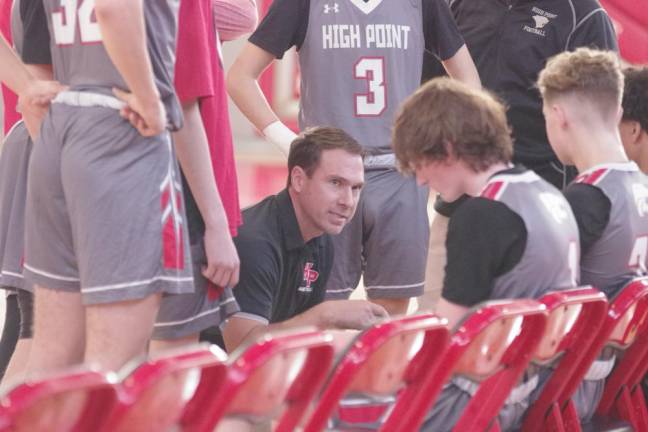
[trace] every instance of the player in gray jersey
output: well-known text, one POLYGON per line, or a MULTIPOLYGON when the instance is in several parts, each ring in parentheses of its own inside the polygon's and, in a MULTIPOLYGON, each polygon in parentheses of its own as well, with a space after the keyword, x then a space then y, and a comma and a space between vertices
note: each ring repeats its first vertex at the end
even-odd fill
POLYGON ((87 0, 63 4, 54 0, 45 0, 44 4, 49 26, 55 76, 70 88, 56 97, 44 122, 30 162, 27 198, 24 274, 27 280, 35 285, 35 318, 34 340, 27 368, 29 372, 50 370, 84 361, 114 370, 145 350, 159 305, 161 294, 192 292, 193 283, 178 175, 167 125, 174 129, 181 125, 180 110, 172 90, 172 71, 177 1, 153 1, 87 0), (116 86, 122 90, 114 90, 124 102, 110 95, 116 86))
MULTIPOLYGON (((575 165, 581 174, 564 192, 578 221, 582 251, 581 266, 581 282, 599 288, 612 300, 633 277, 646 275, 648 247, 648 177, 626 156, 617 127, 622 114, 623 77, 616 54, 581 48, 574 52, 560 54, 549 61, 539 78, 539 86, 542 94, 549 141, 561 162, 575 165)), ((604 379, 614 366, 614 358, 605 353, 588 372, 574 399, 580 418, 586 422, 593 414, 604 386, 604 379)))
POLYGON ((622 102, 623 114, 619 127, 621 137, 626 153, 631 160, 635 161, 644 173, 648 173, 648 66, 643 66, 639 67, 628 67, 623 70, 625 82, 623 100, 622 102))
MULTIPOLYGON (((445 200, 452 201, 464 194, 473 196, 454 211, 449 223, 447 241, 448 260, 441 298, 435 313, 448 319, 451 326, 456 325, 472 307, 483 301, 514 298, 538 298, 552 290, 574 287, 578 282, 579 245, 577 224, 566 200, 557 189, 524 167, 511 165, 512 145, 504 107, 486 92, 472 90, 455 81, 440 77, 427 83, 405 102, 396 120, 393 137, 395 152, 402 170, 415 174, 419 184, 428 184, 440 193, 445 200)), ((424 422, 423 431, 450 431, 478 386, 469 379, 455 376, 445 388, 424 422)), ((519 426, 536 388, 543 383, 546 374, 530 370, 508 398, 499 416, 502 430, 510 430, 519 426)))
POLYGON ((363 276, 369 298, 385 307, 392 314, 406 312, 410 297, 421 295, 423 289, 428 236, 427 205, 427 187, 417 187, 413 179, 403 178, 395 169, 395 159, 390 147, 390 131, 396 107, 420 84, 423 54, 426 49, 441 59, 450 75, 476 86, 480 85, 473 62, 455 25, 445 0, 411 0, 399 1, 377 0, 276 0, 228 73, 228 89, 235 102, 252 123, 285 153, 295 135, 283 125, 268 105, 256 82, 263 70, 292 46, 297 46, 301 73, 300 128, 315 126, 333 126, 343 129, 360 142, 370 155, 365 160, 366 182, 356 214, 342 233, 334 238, 335 258, 327 294, 328 299, 347 298, 363 276))

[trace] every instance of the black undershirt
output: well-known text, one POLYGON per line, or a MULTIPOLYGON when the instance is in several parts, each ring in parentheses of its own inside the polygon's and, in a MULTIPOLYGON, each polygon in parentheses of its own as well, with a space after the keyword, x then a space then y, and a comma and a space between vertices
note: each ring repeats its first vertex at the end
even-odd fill
POLYGON ((572 209, 578 225, 581 249, 581 256, 585 256, 589 250, 601 237, 609 222, 611 209, 611 203, 608 197, 598 188, 589 184, 579 183, 572 183, 565 189, 564 194, 572 209))
POLYGON ((20 16, 23 23, 23 33, 22 60, 27 64, 51 64, 50 39, 47 22, 47 18, 44 9, 43 0, 21 0, 20 5, 20 16))

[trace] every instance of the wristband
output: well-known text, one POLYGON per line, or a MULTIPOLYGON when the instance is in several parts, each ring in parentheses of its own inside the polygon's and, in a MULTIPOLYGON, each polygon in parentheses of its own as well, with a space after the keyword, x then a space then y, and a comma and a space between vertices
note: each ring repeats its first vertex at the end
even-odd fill
POLYGON ((275 121, 263 129, 262 133, 268 141, 278 146, 281 151, 287 156, 289 153, 291 143, 297 136, 296 134, 280 121, 275 121))

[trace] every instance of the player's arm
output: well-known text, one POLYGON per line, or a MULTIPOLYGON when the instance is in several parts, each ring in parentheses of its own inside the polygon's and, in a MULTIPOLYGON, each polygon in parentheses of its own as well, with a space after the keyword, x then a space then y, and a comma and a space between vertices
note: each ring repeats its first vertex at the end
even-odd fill
POLYGON ((457 51, 455 55, 441 62, 449 76, 477 89, 481 89, 481 83, 479 75, 473 60, 465 44, 457 51))
POLYGON ((469 307, 458 304, 453 303, 449 301, 442 297, 438 302, 436 306, 436 314, 447 319, 449 328, 453 328, 463 319, 470 309, 469 307))
POLYGON ((323 302, 292 318, 279 323, 265 324, 259 320, 236 316, 228 320, 223 330, 223 335, 227 351, 230 352, 243 343, 256 341, 265 333, 310 326, 322 329, 342 329, 361 330, 389 317, 386 310, 380 306, 365 300, 335 300, 323 302))
POLYGON ((227 287, 233 287, 238 283, 239 275, 239 258, 230 234, 227 217, 218 191, 213 173, 206 135, 199 108, 198 100, 194 100, 183 105, 184 127, 174 134, 177 156, 205 224, 206 231, 204 237, 207 260, 207 266, 202 272, 204 276, 218 286, 227 287))
MULTIPOLYGON (((166 127, 166 114, 155 83, 147 46, 143 6, 143 0, 96 0, 95 7, 96 18, 100 28, 105 48, 115 66, 127 84, 129 93, 116 89, 115 94, 126 102, 131 110, 139 115, 129 119, 143 136, 154 136, 164 131, 166 127)), ((121 113, 126 115, 126 110, 121 113)))
POLYGON ((258 83, 258 79, 261 74, 274 60, 274 55, 253 44, 248 41, 227 74, 227 88, 230 96, 237 106, 248 119, 269 141, 278 146, 285 155, 289 154, 290 144, 297 135, 281 122, 270 106, 258 83))

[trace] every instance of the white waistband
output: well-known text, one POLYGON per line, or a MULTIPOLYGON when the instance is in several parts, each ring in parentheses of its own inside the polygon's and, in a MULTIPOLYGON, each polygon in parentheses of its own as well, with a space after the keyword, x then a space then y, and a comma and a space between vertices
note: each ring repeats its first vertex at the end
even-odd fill
POLYGON ((602 360, 595 360, 592 364, 584 377, 584 380, 593 381, 604 379, 609 375, 614 367, 616 358, 614 355, 613 357, 608 359, 602 360))
POLYGON ((75 91, 65 91, 60 93, 54 98, 53 103, 60 103, 73 106, 86 107, 103 107, 119 110, 127 106, 124 102, 112 96, 95 93, 75 91))

